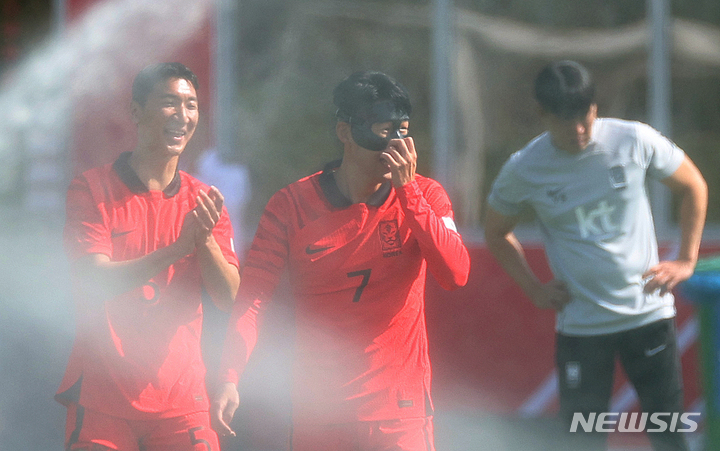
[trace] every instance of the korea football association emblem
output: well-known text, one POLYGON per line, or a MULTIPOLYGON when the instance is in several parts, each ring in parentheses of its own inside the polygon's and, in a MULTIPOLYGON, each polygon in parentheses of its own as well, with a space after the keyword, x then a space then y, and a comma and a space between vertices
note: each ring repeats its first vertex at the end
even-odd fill
POLYGON ((381 221, 378 229, 382 252, 384 257, 390 257, 402 254, 401 253, 402 241, 400 235, 398 221, 394 219, 395 220, 381 221))
POLYGON ((610 168, 609 172, 610 180, 611 185, 614 190, 623 189, 627 187, 627 181, 625 171, 623 165, 618 165, 610 168))

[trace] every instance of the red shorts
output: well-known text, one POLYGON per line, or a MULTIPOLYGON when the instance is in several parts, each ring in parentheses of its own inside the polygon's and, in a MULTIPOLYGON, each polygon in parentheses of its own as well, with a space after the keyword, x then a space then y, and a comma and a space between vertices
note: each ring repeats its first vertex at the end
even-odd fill
POLYGON ((67 413, 66 436, 66 450, 104 451, 109 450, 132 451, 220 451, 217 435, 211 427, 208 412, 198 412, 180 417, 166 418, 148 421, 130 420, 114 417, 95 411, 89 410, 75 404, 69 404, 67 413))
POLYGON ((361 422, 331 425, 293 425, 292 440, 292 451, 362 451, 366 450, 381 451, 434 451, 433 417, 361 422))

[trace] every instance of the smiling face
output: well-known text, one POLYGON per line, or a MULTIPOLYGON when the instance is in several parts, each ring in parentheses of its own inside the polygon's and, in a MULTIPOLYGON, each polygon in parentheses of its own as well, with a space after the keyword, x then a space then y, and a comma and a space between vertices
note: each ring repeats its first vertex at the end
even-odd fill
POLYGON ((132 117, 138 127, 138 138, 139 148, 144 148, 151 152, 163 152, 171 156, 178 156, 182 153, 193 134, 196 128, 199 116, 196 90, 190 81, 180 78, 172 78, 156 83, 146 100, 144 106, 134 100, 132 107, 132 117))

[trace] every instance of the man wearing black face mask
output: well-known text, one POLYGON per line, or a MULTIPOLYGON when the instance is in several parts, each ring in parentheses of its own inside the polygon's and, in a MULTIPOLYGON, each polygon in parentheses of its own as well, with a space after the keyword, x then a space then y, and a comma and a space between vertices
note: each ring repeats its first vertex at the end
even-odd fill
MULTIPOLYGON (((375 103, 368 107, 364 106, 364 110, 348 113, 346 109, 351 109, 352 105, 341 105, 342 109, 338 109, 337 114, 339 121, 351 124, 351 136, 357 144, 366 149, 374 151, 383 151, 388 147, 390 139, 402 139, 406 137, 409 120, 410 104, 406 105, 398 99, 397 101, 388 100, 375 103), (372 124, 384 124, 388 133, 378 133, 372 129, 372 124)), ((346 99, 342 97, 343 92, 338 92, 336 98, 337 103, 345 103, 346 99)))
POLYGON ((465 285, 469 270, 469 255, 454 225, 451 204, 443 188, 435 181, 415 173, 417 158, 413 139, 407 136, 411 107, 406 89, 391 78, 379 72, 359 72, 342 81, 333 92, 338 120, 335 131, 343 145, 343 160, 280 190, 270 200, 261 219, 248 257, 227 335, 222 364, 223 389, 216 398, 212 415, 219 434, 234 434, 228 425, 239 403, 236 385, 257 339, 257 318, 287 267, 296 306, 296 350, 293 371, 293 451, 396 450, 419 451, 434 450, 430 390, 430 368, 424 313, 424 291, 427 268, 444 288, 453 289, 465 285))

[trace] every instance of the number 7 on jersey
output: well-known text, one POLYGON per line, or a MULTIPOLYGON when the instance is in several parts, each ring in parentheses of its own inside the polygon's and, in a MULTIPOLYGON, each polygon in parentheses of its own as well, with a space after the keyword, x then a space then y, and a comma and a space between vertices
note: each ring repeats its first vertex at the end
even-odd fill
POLYGON ((360 284, 356 290, 353 298, 353 302, 359 302, 361 296, 364 289, 368 284, 371 272, 371 269, 365 269, 363 270, 355 271, 346 273, 348 278, 362 276, 362 280, 361 280, 360 284))

